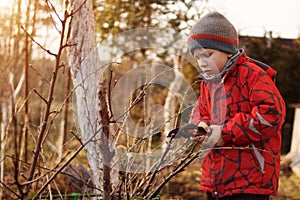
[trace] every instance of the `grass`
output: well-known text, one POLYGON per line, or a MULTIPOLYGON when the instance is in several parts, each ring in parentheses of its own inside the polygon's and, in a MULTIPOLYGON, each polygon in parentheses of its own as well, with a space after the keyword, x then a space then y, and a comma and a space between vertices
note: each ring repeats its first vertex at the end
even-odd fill
POLYGON ((279 188, 278 195, 275 197, 270 198, 273 200, 299 200, 300 198, 300 178, 295 174, 291 171, 288 171, 284 170, 285 171, 281 171, 281 174, 279 182, 279 188))

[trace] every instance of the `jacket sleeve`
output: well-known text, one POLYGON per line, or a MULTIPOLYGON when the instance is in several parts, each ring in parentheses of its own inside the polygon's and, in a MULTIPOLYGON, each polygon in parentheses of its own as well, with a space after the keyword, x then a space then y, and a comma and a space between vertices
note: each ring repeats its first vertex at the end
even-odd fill
POLYGON ((252 143, 260 142, 266 140, 274 135, 279 133, 284 122, 285 118, 285 104, 279 92, 274 83, 271 79, 265 72, 261 72, 260 74, 256 74, 252 79, 246 81, 249 86, 249 90, 250 112, 238 112, 228 121, 224 125, 222 129, 222 136, 224 141, 238 145, 248 145, 252 143))
POLYGON ((207 123, 208 125, 210 121, 210 115, 208 111, 209 109, 207 102, 210 98, 209 97, 209 93, 206 86, 205 87, 205 83, 201 82, 200 87, 200 95, 195 106, 194 107, 191 114, 191 122, 197 125, 202 121, 207 123))

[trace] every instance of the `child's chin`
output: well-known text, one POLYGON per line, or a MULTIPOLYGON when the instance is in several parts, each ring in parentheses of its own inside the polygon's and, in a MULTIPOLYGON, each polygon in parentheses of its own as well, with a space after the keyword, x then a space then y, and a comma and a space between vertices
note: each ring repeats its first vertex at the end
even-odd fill
POLYGON ((216 73, 213 71, 208 71, 204 73, 208 75, 210 76, 213 76, 217 74, 218 73, 216 73))

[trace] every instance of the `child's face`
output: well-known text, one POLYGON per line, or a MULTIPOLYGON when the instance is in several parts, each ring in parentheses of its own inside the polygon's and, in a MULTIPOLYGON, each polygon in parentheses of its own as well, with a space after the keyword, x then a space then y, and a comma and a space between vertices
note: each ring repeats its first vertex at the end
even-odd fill
POLYGON ((221 72, 225 66, 225 65, 228 60, 232 55, 218 50, 212 49, 211 49, 198 48, 194 50, 194 56, 197 60, 198 63, 201 70, 208 75, 215 75, 221 72))

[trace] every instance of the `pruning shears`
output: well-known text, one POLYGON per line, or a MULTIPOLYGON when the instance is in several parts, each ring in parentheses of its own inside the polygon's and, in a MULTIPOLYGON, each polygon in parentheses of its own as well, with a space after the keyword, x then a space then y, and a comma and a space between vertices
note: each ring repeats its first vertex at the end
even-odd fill
POLYGON ((205 135, 207 134, 206 130, 202 127, 200 127, 192 123, 189 123, 181 127, 177 128, 176 128, 172 130, 168 133, 167 137, 176 138, 182 137, 187 138, 195 137, 198 136, 205 135), (196 134, 191 133, 194 131, 195 132, 196 130, 196 134))

